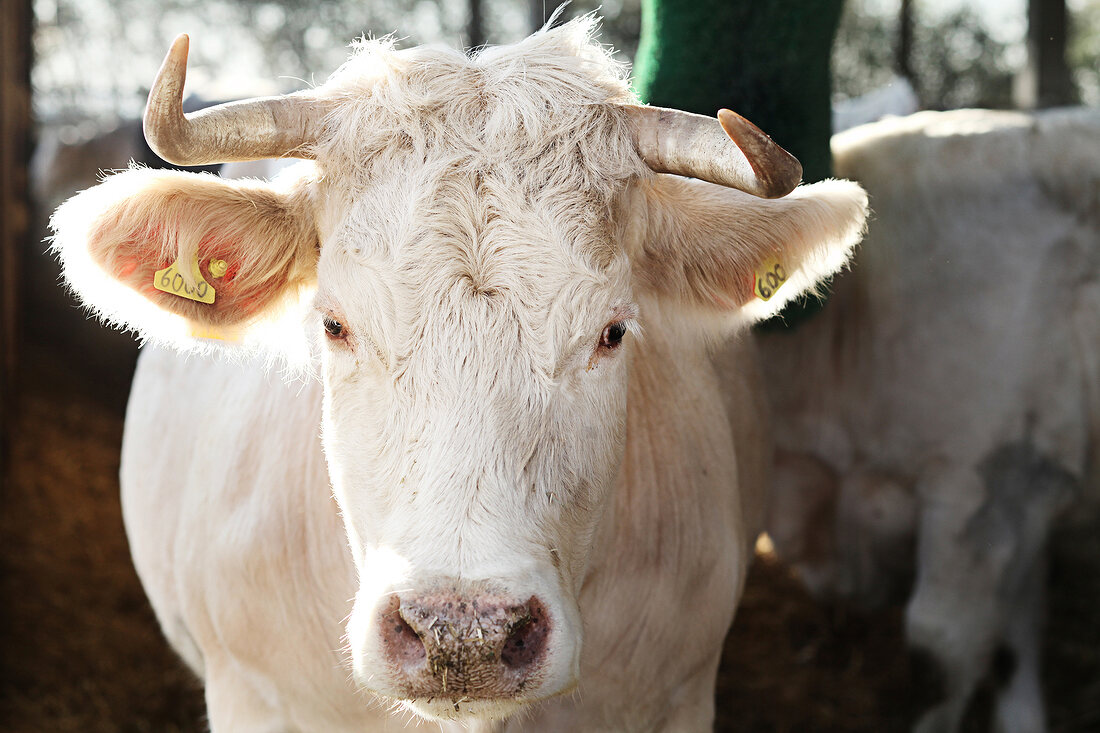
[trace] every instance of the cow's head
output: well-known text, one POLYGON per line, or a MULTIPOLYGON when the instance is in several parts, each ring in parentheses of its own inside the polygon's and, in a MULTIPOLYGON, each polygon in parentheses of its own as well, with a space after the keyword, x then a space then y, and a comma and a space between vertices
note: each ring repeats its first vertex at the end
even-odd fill
POLYGON ((620 68, 590 39, 591 21, 583 20, 469 57, 435 48, 400 51, 369 42, 325 85, 306 93, 221 107, 185 119, 179 109, 187 39, 176 41, 151 95, 146 130, 161 156, 184 164, 294 155, 316 161, 275 184, 136 170, 116 175, 70 201, 55 216, 56 243, 72 285, 100 313, 158 340, 185 322, 247 340, 304 291, 310 333, 324 383, 323 442, 360 582, 348 628, 354 675, 363 686, 431 716, 500 715, 523 703, 568 691, 576 682, 582 625, 577 602, 596 532, 621 460, 631 352, 647 348, 639 329, 665 328, 685 359, 700 359, 707 340, 776 311, 845 261, 862 228, 867 200, 857 185, 837 181, 797 189, 798 164, 745 120, 724 111, 721 121, 635 105, 620 68), (216 295, 212 304, 175 294, 203 289, 192 266, 216 295))

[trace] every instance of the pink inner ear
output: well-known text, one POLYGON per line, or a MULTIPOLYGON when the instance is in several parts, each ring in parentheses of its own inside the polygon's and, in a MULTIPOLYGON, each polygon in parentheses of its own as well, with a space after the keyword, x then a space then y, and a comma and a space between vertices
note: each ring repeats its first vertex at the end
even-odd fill
POLYGON ((251 321, 280 291, 269 283, 241 278, 240 242, 223 237, 220 232, 208 233, 199 243, 197 251, 202 276, 216 289, 215 304, 198 303, 157 289, 154 285, 154 273, 172 264, 176 259, 172 246, 165 252, 163 245, 172 232, 186 227, 172 226, 166 220, 145 221, 135 226, 124 226, 118 212, 107 211, 89 233, 88 247, 93 259, 107 272, 160 307, 199 322, 230 325, 251 321), (226 273, 219 279, 208 274, 212 259, 224 259, 228 265, 226 273), (242 282, 249 282, 246 288, 241 288, 242 282))
POLYGON ((221 283, 227 286, 232 283, 239 271, 239 265, 232 254, 240 250, 240 242, 228 242, 217 238, 215 234, 210 234, 201 241, 198 248, 200 269, 207 280, 213 283, 221 283), (209 275, 209 271, 211 260, 220 259, 227 262, 227 272, 219 278, 214 278, 209 275))
POLYGON ((116 273, 118 278, 122 280, 128 280, 137 268, 137 262, 134 260, 123 260, 118 263, 116 273))
MULTIPOLYGON (((113 265, 113 270, 117 278, 145 290, 144 283, 136 280, 152 279, 154 272, 170 266, 176 259, 162 254, 161 243, 164 236, 164 226, 153 224, 134 229, 123 240, 112 247, 106 246, 97 248, 104 258, 113 265)), ((214 259, 228 259, 233 248, 225 243, 218 241, 214 235, 209 235, 200 242, 198 249, 200 268, 206 274, 209 270, 209 262, 214 259)), ((102 240, 111 231, 110 222, 106 222, 92 234, 93 240, 102 240)), ((236 265, 231 265, 226 275, 219 279, 226 283, 231 282, 238 269, 236 265)))
POLYGON ((267 305, 274 293, 269 287, 253 287, 246 291, 240 291, 236 286, 236 279, 240 272, 240 264, 232 255, 241 248, 239 242, 221 240, 214 234, 209 234, 201 241, 198 248, 200 267, 204 277, 213 285, 218 296, 213 308, 221 315, 228 315, 232 312, 232 321, 247 321, 267 305), (212 259, 225 259, 229 268, 221 278, 214 278, 209 275, 209 266, 212 259))

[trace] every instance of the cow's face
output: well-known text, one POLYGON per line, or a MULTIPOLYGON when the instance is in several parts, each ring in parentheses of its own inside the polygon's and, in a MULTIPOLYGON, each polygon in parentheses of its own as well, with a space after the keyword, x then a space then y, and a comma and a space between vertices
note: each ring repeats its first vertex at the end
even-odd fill
POLYGON ((590 546, 622 453, 627 386, 627 362, 637 311, 630 284, 630 263, 616 237, 609 193, 533 179, 523 165, 469 160, 465 167, 424 165, 418 155, 416 164, 392 158, 393 170, 374 175, 359 197, 336 214, 322 246, 315 303, 325 388, 324 446, 361 582, 348 632, 357 677, 369 688, 395 698, 418 698, 417 710, 438 715, 493 709, 567 690, 576 680, 581 626, 576 601, 590 546), (484 646, 524 645, 514 663, 475 664, 448 646, 477 634, 493 636, 484 646), (427 636, 426 662, 449 666, 448 679, 422 668, 417 638, 427 636))
MULTIPOLYGON (((325 387, 324 446, 361 582, 347 633, 356 677, 369 690, 413 702, 417 711, 429 715, 504 714, 517 704, 565 692, 576 682, 582 632, 577 600, 593 541, 623 450, 629 351, 638 313, 624 231, 639 214, 629 203, 633 183, 650 173, 635 151, 625 115, 613 105, 578 105, 569 99, 577 84, 551 79, 536 88, 529 83, 544 73, 530 63, 523 75, 499 75, 500 67, 451 54, 418 59, 432 71, 398 83, 347 81, 355 91, 334 116, 359 135, 329 134, 317 143, 317 215, 321 241, 315 307, 325 387)), ((621 94, 618 80, 599 93, 621 94)))
MULTIPOLYGON (((799 170, 762 133, 730 113, 716 121, 634 105, 621 69, 589 38, 590 22, 582 21, 473 58, 432 49, 399 52, 372 45, 311 96, 223 108, 190 121, 178 117, 180 93, 187 39, 174 44, 151 98, 147 129, 169 140, 157 152, 180 163, 302 153, 316 159, 315 168, 275 183, 231 182, 185 173, 124 172, 69 201, 52 220, 68 280, 103 315, 163 341, 189 322, 252 340, 287 302, 305 311, 324 383, 324 448, 360 581, 348 627, 349 654, 357 683, 432 717, 500 716, 527 702, 567 692, 576 681, 582 626, 577 599, 612 494, 623 450, 630 350, 646 348, 631 333, 649 317, 673 352, 647 364, 652 379, 682 359, 703 363, 706 343, 749 321, 769 316, 844 263, 862 228, 867 198, 856 185, 830 181, 768 201, 729 187, 780 197, 796 184, 799 170), (172 262, 182 274, 177 289, 160 282, 172 262), (196 300, 198 272, 217 298, 196 300), (655 173, 650 169, 707 177, 710 183, 655 173)), ((648 389, 646 399, 677 399, 648 389)))

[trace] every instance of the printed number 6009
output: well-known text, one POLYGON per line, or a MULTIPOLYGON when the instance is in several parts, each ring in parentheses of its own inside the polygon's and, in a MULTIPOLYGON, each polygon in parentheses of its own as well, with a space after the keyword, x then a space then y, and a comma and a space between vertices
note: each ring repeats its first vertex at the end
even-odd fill
POLYGON ((160 284, 162 288, 169 289, 174 293, 178 295, 196 295, 200 298, 204 297, 209 289, 209 284, 204 281, 198 282, 195 287, 189 287, 184 280, 181 273, 174 271, 171 267, 169 270, 164 272, 160 278, 160 284))
POLYGON ((194 285, 188 285, 182 275, 178 270, 178 261, 164 269, 157 271, 154 275, 154 287, 158 290, 184 298, 203 303, 213 304, 215 296, 215 290, 202 276, 196 263, 193 268, 194 285))

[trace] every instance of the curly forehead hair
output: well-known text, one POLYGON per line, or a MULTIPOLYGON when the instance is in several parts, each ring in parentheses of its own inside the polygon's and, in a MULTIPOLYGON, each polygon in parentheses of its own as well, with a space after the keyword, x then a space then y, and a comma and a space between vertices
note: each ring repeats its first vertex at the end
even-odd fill
POLYGON ((636 102, 627 82, 627 66, 613 58, 609 49, 595 42, 596 20, 588 15, 507 46, 488 47, 468 56, 451 48, 429 46, 395 51, 392 39, 359 41, 354 55, 316 93, 334 102, 325 125, 326 133, 316 145, 317 158, 325 167, 344 172, 355 170, 368 181, 377 162, 391 169, 395 161, 408 156, 419 165, 435 165, 441 173, 465 168, 522 170, 522 182, 529 187, 564 186, 605 197, 624 179, 649 173, 632 146, 624 113, 615 105, 636 102))

